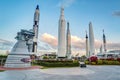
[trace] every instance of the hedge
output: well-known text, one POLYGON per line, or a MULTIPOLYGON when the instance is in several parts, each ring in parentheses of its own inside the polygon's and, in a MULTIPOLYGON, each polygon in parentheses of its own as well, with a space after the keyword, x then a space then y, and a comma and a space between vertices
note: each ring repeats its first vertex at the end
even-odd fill
POLYGON ((103 63, 103 61, 102 60, 98 60, 97 63, 98 65, 102 65, 103 63))
POLYGON ((74 67, 79 66, 79 62, 77 61, 59 61, 55 60, 57 61, 37 61, 37 63, 35 64, 47 67, 74 67))
POLYGON ((96 62, 91 62, 92 65, 96 65, 96 62))

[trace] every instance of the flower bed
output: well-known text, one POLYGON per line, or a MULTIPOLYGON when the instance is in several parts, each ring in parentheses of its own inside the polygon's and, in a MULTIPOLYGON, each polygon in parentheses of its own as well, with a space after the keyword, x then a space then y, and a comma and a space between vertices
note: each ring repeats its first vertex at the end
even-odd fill
POLYGON ((107 58, 109 59, 100 59, 94 60, 94 59, 90 61, 91 60, 86 60, 85 62, 86 64, 97 65, 120 65, 120 58, 116 59, 112 58, 107 58))

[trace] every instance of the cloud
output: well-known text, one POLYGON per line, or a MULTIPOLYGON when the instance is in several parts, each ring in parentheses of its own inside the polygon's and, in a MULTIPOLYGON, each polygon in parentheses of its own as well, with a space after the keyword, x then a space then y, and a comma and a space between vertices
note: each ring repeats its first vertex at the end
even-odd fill
MULTIPOLYGON (((86 45, 85 42, 85 38, 81 38, 77 36, 71 36, 71 41, 73 49, 74 48, 81 49, 85 49, 86 45)), ((95 48, 98 48, 96 49, 100 48, 100 47, 102 43, 100 40, 95 39, 95 48)))
POLYGON ((120 11, 116 11, 112 14, 115 16, 120 16, 120 11))
POLYGON ((72 34, 71 39, 71 43, 73 48, 85 48, 85 39, 83 39, 77 36, 73 36, 72 34))
MULTIPOLYGON (((71 41, 72 49, 74 50, 78 49, 77 50, 81 49, 79 50, 85 49, 85 45, 86 47, 85 42, 85 38, 81 38, 77 36, 73 35, 71 35, 71 41)), ((58 41, 56 37, 50 34, 46 33, 45 33, 41 35, 40 40, 48 44, 54 48, 55 46, 55 49, 58 45, 58 41)), ((120 49, 120 43, 117 43, 107 42, 107 49, 120 49)), ((95 39, 95 48, 98 49, 99 49, 102 44, 102 41, 100 40, 95 39)))
POLYGON ((50 34, 46 33, 42 34, 42 36, 40 38, 41 41, 45 42, 53 47, 56 47, 57 45, 57 38, 50 34))
POLYGON ((14 44, 15 43, 7 40, 0 39, 0 50, 10 50, 14 44))
POLYGON ((120 43, 108 43, 107 46, 108 49, 120 49, 120 43))
POLYGON ((60 2, 58 4, 59 7, 63 6, 64 7, 68 7, 72 5, 76 0, 60 0, 60 2))
MULTIPOLYGON (((58 39, 54 36, 50 34, 46 33, 45 33, 41 35, 40 40, 52 46, 53 47, 57 47, 58 45, 58 39)), ((85 46, 85 39, 80 38, 76 36, 71 36, 71 41, 73 49, 74 48, 84 48, 85 46)))
POLYGON ((101 44, 102 46, 102 41, 95 39, 95 47, 96 49, 100 48, 101 44))

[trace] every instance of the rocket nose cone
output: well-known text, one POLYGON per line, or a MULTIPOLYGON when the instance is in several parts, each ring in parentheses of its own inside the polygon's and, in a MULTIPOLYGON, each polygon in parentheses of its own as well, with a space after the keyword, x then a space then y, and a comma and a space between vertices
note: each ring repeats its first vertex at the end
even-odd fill
POLYGON ((36 9, 39 9, 39 5, 37 5, 36 9))

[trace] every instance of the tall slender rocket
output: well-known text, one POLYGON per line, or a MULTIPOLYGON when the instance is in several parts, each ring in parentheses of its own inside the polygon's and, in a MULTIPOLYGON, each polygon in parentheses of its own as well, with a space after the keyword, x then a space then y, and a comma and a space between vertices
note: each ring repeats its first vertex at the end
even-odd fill
POLYGON ((106 37, 104 33, 104 29, 103 32, 103 39, 104 51, 105 53, 107 51, 106 46, 106 37))
POLYGON ((33 31, 35 35, 34 34, 33 43, 33 48, 32 52, 37 53, 37 45, 38 35, 39 23, 39 14, 40 16, 39 10, 39 6, 37 5, 34 15, 34 20, 33 31))
POLYGON ((95 50, 94 39, 94 34, 92 26, 92 23, 90 21, 89 26, 89 43, 90 55, 91 56, 95 54, 95 50))
POLYGON ((86 57, 89 57, 89 45, 87 32, 86 30, 86 57))
POLYGON ((69 60, 71 57, 71 35, 69 27, 69 22, 67 22, 67 29, 66 42, 66 46, 67 44, 66 49, 66 55, 69 60))
POLYGON ((58 58, 62 58, 66 57, 66 48, 65 44, 66 46, 65 41, 65 28, 66 24, 65 26, 66 22, 64 16, 64 8, 62 6, 61 11, 61 13, 59 21, 58 34, 58 51, 57 55, 58 53, 58 58))
POLYGON ((103 53, 103 50, 102 45, 101 43, 100 49, 100 53, 103 53))

